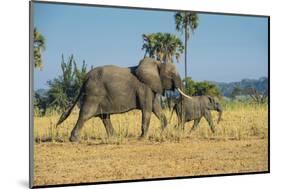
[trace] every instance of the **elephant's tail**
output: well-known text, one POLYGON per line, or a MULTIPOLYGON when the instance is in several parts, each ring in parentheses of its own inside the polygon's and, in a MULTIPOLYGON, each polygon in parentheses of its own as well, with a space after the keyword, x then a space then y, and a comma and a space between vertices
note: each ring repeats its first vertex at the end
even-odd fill
POLYGON ((67 120, 67 118, 70 114, 75 106, 79 100, 84 90, 84 83, 77 97, 73 103, 61 116, 59 120, 56 125, 57 126, 61 124, 66 118, 67 120))

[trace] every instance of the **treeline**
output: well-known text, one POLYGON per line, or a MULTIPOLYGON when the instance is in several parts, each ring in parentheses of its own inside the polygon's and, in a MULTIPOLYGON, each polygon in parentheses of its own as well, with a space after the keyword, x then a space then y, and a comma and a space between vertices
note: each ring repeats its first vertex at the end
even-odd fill
POLYGON ((219 89, 222 95, 228 97, 233 97, 233 91, 240 89, 242 90, 251 88, 256 90, 257 92, 262 94, 263 93, 267 91, 268 91, 268 78, 266 77, 262 77, 258 79, 242 79, 241 81, 235 82, 228 82, 230 83, 222 82, 210 82, 216 85, 219 89))
POLYGON ((248 101, 252 101, 258 103, 267 103, 268 99, 268 78, 266 77, 262 77, 258 79, 244 79, 238 82, 232 82, 228 83, 220 82, 210 82, 216 85, 219 89, 222 96, 226 97, 231 100, 248 101))

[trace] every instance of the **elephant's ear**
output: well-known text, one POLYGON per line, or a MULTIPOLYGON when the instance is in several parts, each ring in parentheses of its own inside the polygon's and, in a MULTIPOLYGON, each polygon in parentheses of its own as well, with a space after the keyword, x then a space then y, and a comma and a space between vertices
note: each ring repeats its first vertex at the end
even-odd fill
POLYGON ((162 64, 158 61, 157 61, 154 59, 146 57, 140 61, 138 68, 136 70, 136 74, 139 80, 149 86, 154 92, 158 93, 162 93, 163 89, 162 90, 162 85, 160 76, 159 72, 160 64, 162 64))

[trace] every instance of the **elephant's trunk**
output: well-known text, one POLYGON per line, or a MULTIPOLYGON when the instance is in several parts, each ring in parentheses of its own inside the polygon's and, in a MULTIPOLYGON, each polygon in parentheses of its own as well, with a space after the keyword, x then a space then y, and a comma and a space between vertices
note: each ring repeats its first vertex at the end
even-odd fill
POLYGON ((187 95, 182 91, 180 90, 182 89, 178 88, 177 89, 181 95, 187 98, 192 99, 192 97, 187 95))
POLYGON ((221 110, 217 112, 219 112, 217 123, 218 125, 221 120, 223 110, 222 112, 222 110, 221 110))

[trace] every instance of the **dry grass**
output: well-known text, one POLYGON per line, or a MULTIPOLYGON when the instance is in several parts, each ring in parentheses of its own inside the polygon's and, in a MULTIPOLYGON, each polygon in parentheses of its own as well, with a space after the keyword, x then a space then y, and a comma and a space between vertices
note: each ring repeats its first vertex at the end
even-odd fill
MULTIPOLYGON (((58 119, 59 115, 44 117, 36 117, 34 121, 35 151, 35 185, 90 182, 130 179, 153 178, 176 176, 198 175, 260 171, 266 171, 268 161, 267 156, 268 122, 267 105, 227 104, 225 109, 221 123, 216 126, 216 133, 212 134, 206 121, 202 118, 199 128, 189 136, 188 132, 192 125, 192 122, 186 124, 184 132, 173 127, 178 122, 175 115, 165 131, 161 132, 159 120, 153 115, 151 121, 147 140, 140 141, 136 138, 140 135, 141 121, 141 115, 139 111, 133 111, 120 115, 113 115, 111 120, 118 136, 108 139, 103 124, 99 118, 93 118, 87 122, 81 132, 79 143, 69 143, 68 139, 77 119, 77 114, 73 114, 59 127, 55 129, 55 124, 58 119)), ((214 123, 217 118, 217 113, 213 113, 214 123)), ((170 112, 165 111, 166 116, 170 118, 170 112)))
MULTIPOLYGON (((188 131, 189 131, 193 123, 194 122, 185 123, 185 131, 179 130, 174 127, 177 123, 177 119, 175 113, 172 118, 172 119, 167 128, 164 132, 161 132, 160 126, 160 122, 153 114, 151 121, 148 136, 149 140, 158 142, 171 141, 179 141, 183 138, 190 137, 209 139, 228 139, 237 140, 255 137, 256 138, 267 138, 268 134, 267 121, 268 123, 267 110, 267 105, 249 105, 238 104, 234 105, 227 105, 223 114, 223 119, 219 125, 216 125, 216 134, 211 133, 208 124, 205 119, 202 119, 197 130, 190 135, 188 131)), ((34 131, 35 140, 37 143, 46 142, 67 142, 71 132, 77 120, 78 114, 70 114, 72 115, 56 129, 55 125, 60 115, 56 115, 44 117, 36 117, 34 121, 35 126, 34 131)), ((127 141, 127 138, 137 137, 140 135, 141 125, 141 115, 140 111, 132 111, 128 113, 112 115, 111 118, 113 125, 118 135, 115 137, 115 142, 119 144, 127 141)), ((80 136, 81 140, 98 140, 102 143, 115 143, 114 140, 109 140, 106 134, 102 121, 98 118, 92 118, 91 120, 87 121, 81 132, 80 136)), ((217 117, 217 112, 212 112, 214 123, 216 123, 217 117)), ((169 119, 170 113, 168 110, 164 112, 169 119)))

